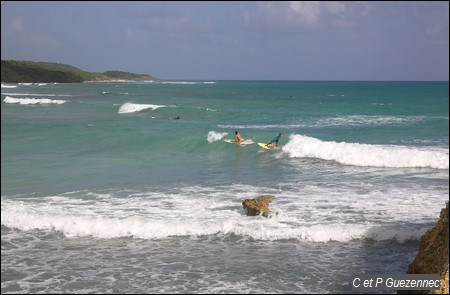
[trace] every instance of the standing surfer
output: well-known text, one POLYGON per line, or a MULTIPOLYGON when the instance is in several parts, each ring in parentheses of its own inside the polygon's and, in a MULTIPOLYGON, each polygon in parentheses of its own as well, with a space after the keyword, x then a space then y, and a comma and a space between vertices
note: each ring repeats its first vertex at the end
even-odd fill
POLYGON ((273 138, 270 142, 265 145, 267 146, 276 147, 278 146, 278 142, 282 134, 281 131, 277 136, 273 138))

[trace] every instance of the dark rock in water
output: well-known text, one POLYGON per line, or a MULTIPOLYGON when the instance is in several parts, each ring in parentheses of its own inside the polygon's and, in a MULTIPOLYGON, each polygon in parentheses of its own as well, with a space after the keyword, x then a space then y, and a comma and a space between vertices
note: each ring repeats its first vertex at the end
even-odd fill
POLYGON ((267 218, 267 216, 268 218, 270 213, 269 204, 274 198, 275 200, 275 196, 271 195, 262 195, 255 199, 247 199, 243 200, 242 204, 245 210, 247 215, 250 216, 262 215, 267 218))
POLYGON ((419 251, 412 263, 408 266, 407 274, 440 274, 440 290, 431 290, 398 291, 398 294, 449 294, 449 288, 448 284, 449 278, 449 234, 448 203, 447 201, 446 207, 441 210, 440 218, 436 225, 422 236, 420 240, 419 251))

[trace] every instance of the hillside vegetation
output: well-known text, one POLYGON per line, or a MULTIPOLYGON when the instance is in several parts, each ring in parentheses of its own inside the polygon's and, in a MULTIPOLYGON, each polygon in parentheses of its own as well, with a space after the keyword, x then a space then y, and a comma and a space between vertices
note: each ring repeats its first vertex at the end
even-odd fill
POLYGON ((108 71, 101 73, 87 72, 66 64, 43 62, 20 61, 12 60, 1 60, 1 81, 7 83, 49 83, 53 82, 64 83, 91 82, 103 82, 123 80, 129 81, 130 80, 136 81, 151 80, 160 80, 147 74, 137 74, 119 71, 108 71))

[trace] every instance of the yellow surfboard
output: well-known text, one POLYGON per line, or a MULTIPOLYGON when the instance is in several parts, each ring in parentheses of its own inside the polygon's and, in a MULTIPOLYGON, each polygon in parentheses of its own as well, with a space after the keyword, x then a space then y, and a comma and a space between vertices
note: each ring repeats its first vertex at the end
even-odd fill
POLYGON ((270 145, 268 146, 266 143, 258 142, 258 145, 263 148, 265 149, 272 150, 276 149, 277 148, 270 145))

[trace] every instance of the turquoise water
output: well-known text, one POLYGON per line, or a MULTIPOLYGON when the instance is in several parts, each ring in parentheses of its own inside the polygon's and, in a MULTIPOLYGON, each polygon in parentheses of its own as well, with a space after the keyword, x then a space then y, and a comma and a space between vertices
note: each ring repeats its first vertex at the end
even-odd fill
POLYGON ((416 254, 420 236, 436 222, 448 196, 448 82, 312 82, 290 81, 163 81, 159 82, 111 84, 88 84, 2 85, 1 123, 2 187, 2 292, 53 292, 242 293, 351 293, 351 273, 403 273, 416 254), (256 197, 262 194, 272 194, 277 197, 271 204, 272 218, 246 216, 241 205, 243 199, 256 197), (266 151, 255 144, 271 140, 279 132, 283 132, 278 151, 266 151), (235 129, 254 144, 239 146, 222 141, 233 137, 235 129))

